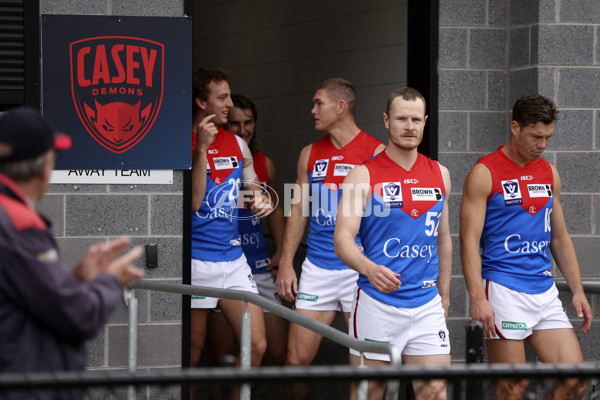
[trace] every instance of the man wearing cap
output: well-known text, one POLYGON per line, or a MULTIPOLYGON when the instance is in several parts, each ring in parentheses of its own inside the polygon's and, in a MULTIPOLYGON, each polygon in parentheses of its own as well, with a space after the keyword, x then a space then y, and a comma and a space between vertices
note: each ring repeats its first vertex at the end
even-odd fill
MULTIPOLYGON (((72 270, 68 269, 60 257, 56 243, 51 235, 49 222, 34 210, 34 206, 46 193, 58 151, 69 149, 72 141, 66 134, 56 135, 36 110, 24 108, 6 112, 0 118, 0 372, 72 371, 83 370, 86 364, 85 340, 94 337, 105 323, 120 297, 121 289, 143 276, 143 272, 131 264, 141 256, 141 248, 137 247, 122 255, 131 240, 125 237, 91 246, 81 261, 72 270)), ((27 391, 2 392, 3 399, 75 400, 84 398, 80 390, 41 390, 34 393, 27 391)))

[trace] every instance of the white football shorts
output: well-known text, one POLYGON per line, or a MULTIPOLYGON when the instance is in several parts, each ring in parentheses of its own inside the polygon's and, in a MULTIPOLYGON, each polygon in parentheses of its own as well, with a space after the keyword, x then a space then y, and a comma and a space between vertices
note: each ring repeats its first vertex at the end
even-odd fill
POLYGON ((494 282, 484 279, 483 283, 487 298, 495 313, 495 330, 497 334, 496 339, 507 339, 522 340, 531 335, 533 330, 573 328, 558 296, 558 290, 554 284, 546 292, 538 294, 529 294, 513 290, 494 282))
MULTIPOLYGON (((440 295, 423 305, 415 308, 405 308, 392 306, 374 299, 361 289, 357 287, 349 325, 349 335, 360 340, 393 344, 405 355, 421 356, 434 355, 445 355, 451 352, 449 333, 446 324, 440 295)), ((364 357, 371 360, 391 361, 388 354, 365 352, 364 357)), ((350 354, 360 356, 360 352, 350 348, 350 354)))
POLYGON ((298 293, 294 307, 301 310, 328 311, 338 311, 349 312, 352 308, 352 300, 358 277, 358 272, 352 269, 326 269, 318 267, 306 258, 302 264, 302 272, 300 275, 300 282, 298 285, 298 293))
MULTIPOLYGON (((251 270, 247 263, 246 257, 243 255, 234 261, 216 262, 204 261, 192 259, 192 269, 191 284, 197 286, 204 286, 214 288, 239 290, 252 292, 259 294, 252 275, 251 270)), ((191 303, 191 308, 207 308, 211 309, 217 306, 219 298, 214 298, 202 296, 192 296, 191 303)))
POLYGON ((300 309, 320 311, 336 311, 351 312, 354 289, 358 278, 358 273, 350 268, 341 270, 330 270, 318 267, 306 258, 303 263, 298 289, 298 294, 295 301, 295 308, 300 309))

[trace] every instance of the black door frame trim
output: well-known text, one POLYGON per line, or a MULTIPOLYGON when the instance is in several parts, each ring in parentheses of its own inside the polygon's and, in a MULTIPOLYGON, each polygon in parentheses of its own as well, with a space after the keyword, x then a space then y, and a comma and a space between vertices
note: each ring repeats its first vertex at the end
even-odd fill
POLYGON ((438 159, 438 74, 437 70, 439 42, 439 0, 408 0, 407 21, 407 51, 409 56, 407 60, 407 81, 408 85, 420 91, 427 101, 428 122, 425 129, 424 138, 418 150, 433 159, 438 159))

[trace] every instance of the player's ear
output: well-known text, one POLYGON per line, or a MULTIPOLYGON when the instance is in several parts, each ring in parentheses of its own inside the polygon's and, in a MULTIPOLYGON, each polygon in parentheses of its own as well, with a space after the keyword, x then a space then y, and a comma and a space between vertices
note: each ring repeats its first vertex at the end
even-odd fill
POLYGON ((389 118, 387 114, 387 113, 384 112, 383 114, 383 118, 386 129, 389 129, 389 118))
POLYGON ((199 97, 196 97, 195 100, 196 104, 200 109, 205 110, 206 110, 206 102, 202 101, 199 97))
POLYGON ((511 126, 510 124, 512 134, 515 135, 517 135, 520 131, 520 126, 518 122, 513 120, 512 122, 511 120, 511 126))

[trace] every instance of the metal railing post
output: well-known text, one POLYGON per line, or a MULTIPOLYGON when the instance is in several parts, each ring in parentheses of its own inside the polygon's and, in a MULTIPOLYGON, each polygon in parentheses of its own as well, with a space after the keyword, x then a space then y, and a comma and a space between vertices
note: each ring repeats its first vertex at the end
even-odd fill
MULTIPOLYGON (((252 318, 251 314, 248 311, 248 302, 245 300, 244 305, 245 307, 241 322, 241 338, 240 361, 240 365, 241 369, 251 369, 251 350, 252 318)), ((250 400, 251 390, 249 383, 244 383, 241 385, 240 398, 242 400, 250 400)))
MULTIPOLYGON (((135 372, 137 368, 137 345, 138 301, 135 295, 135 290, 130 288, 125 288, 123 294, 125 303, 128 308, 128 372, 135 372)), ((127 388, 127 400, 136 400, 136 387, 130 384, 127 388)))
MULTIPOLYGON (((362 380, 360 381, 359 381, 356 387, 356 394, 357 400, 367 400, 368 398, 368 381, 366 380, 362 380)), ((362 351, 360 354, 360 363, 359 368, 367 368, 364 364, 364 354, 362 351)))
MULTIPOLYGON (((476 364, 483 363, 484 359, 484 349, 483 328, 483 324, 476 321, 471 321, 466 328, 466 364, 476 364)), ((482 381, 475 381, 465 385, 466 399, 473 399, 482 398, 483 394, 483 385, 482 381)))
MULTIPOLYGON (((404 400, 405 397, 403 393, 399 397, 399 393, 401 385, 399 380, 389 380, 388 383, 385 396, 385 400, 394 400, 398 399, 400 400, 404 400)), ((400 350, 396 346, 389 344, 388 347, 388 352, 390 356, 390 365, 400 370, 402 363, 402 358, 400 350)))

